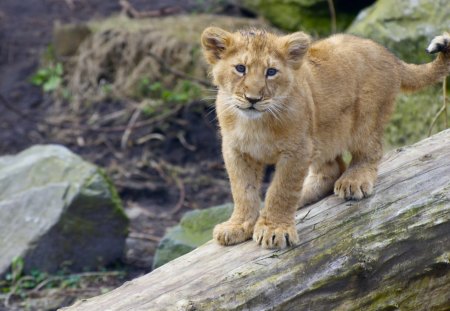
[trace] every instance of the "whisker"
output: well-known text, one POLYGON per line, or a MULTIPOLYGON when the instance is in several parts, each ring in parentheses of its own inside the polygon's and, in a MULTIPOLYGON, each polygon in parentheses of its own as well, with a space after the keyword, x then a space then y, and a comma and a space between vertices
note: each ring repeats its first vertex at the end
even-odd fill
POLYGON ((218 119, 218 117, 226 112, 227 112, 235 107, 233 106, 235 105, 228 105, 225 109, 220 112, 219 113, 216 109, 217 112, 216 117, 212 120, 214 121, 218 119))
POLYGON ((283 107, 278 104, 275 102, 273 105, 272 103, 271 110, 272 108, 274 113, 277 117, 277 119, 280 123, 282 119, 282 117, 283 107))
POLYGON ((268 106, 267 109, 270 114, 279 122, 281 122, 281 121, 274 107, 268 106))
POLYGON ((210 111, 204 116, 207 117, 211 114, 216 111, 216 110, 215 106, 211 106, 213 107, 210 107, 210 111))
POLYGON ((209 101, 214 100, 217 98, 215 97, 203 97, 205 98, 201 98, 200 101, 209 101))

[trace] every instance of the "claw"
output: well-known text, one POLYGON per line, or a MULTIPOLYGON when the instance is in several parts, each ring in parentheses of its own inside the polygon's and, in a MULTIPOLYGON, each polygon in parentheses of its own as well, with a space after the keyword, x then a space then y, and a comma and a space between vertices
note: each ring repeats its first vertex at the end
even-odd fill
POLYGON ((292 245, 290 241, 289 234, 287 233, 286 232, 285 237, 287 247, 291 247, 292 245))
POLYGON ((259 245, 263 244, 262 243, 263 235, 262 233, 257 243, 259 245))

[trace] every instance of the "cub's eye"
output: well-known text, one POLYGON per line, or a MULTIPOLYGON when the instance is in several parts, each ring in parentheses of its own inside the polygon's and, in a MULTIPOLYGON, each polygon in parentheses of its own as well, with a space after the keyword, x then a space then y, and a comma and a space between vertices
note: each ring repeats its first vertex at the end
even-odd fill
POLYGON ((274 68, 268 68, 266 72, 266 76, 275 76, 277 74, 278 70, 274 68))
POLYGON ((245 73, 246 69, 246 67, 244 65, 240 64, 238 65, 236 65, 235 68, 237 72, 241 73, 245 73))

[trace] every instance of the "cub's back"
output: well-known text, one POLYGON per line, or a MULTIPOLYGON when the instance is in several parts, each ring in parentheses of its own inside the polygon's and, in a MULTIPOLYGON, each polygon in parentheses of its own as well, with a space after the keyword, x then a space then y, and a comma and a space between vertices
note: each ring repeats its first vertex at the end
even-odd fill
POLYGON ((395 74, 399 65, 399 60, 386 48, 371 40, 344 34, 337 34, 323 40, 318 41, 312 44, 307 55, 308 59, 308 63, 312 68, 313 73, 334 76, 334 72, 337 76, 349 78, 353 77, 358 78, 366 78, 370 75, 375 75, 384 77, 388 74, 395 74))
POLYGON ((339 150, 338 146, 347 146, 356 129, 367 125, 375 128, 374 122, 380 118, 380 113, 385 113, 391 108, 385 109, 384 105, 390 103, 399 90, 401 81, 399 70, 399 60, 384 47, 370 40, 348 35, 339 34, 315 43, 309 49, 305 66, 299 74, 305 74, 314 102, 318 139, 333 148, 339 150))

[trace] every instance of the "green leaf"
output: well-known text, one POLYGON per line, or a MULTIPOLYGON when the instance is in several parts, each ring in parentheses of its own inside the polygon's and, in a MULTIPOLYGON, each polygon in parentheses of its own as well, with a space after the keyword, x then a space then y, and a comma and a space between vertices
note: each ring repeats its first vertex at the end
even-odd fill
POLYGON ((162 84, 159 82, 154 82, 156 83, 152 83, 149 88, 150 90, 154 92, 156 91, 160 91, 162 88, 162 84))
POLYGON ((165 101, 170 101, 172 97, 172 92, 171 92, 167 90, 163 90, 161 94, 161 98, 165 101))
POLYGON ((42 86, 44 83, 46 79, 49 74, 49 71, 46 69, 40 69, 36 74, 31 77, 31 83, 38 86, 42 86))
POLYGON ((61 76, 63 73, 63 67, 61 63, 57 63, 55 69, 55 74, 59 76, 61 76))
POLYGON ((12 261, 11 265, 12 281, 14 283, 18 281, 22 275, 24 266, 24 261, 22 257, 15 257, 12 261))
POLYGON ((44 83, 43 88, 44 91, 47 92, 53 91, 59 87, 61 83, 61 78, 58 76, 52 76, 44 83))

